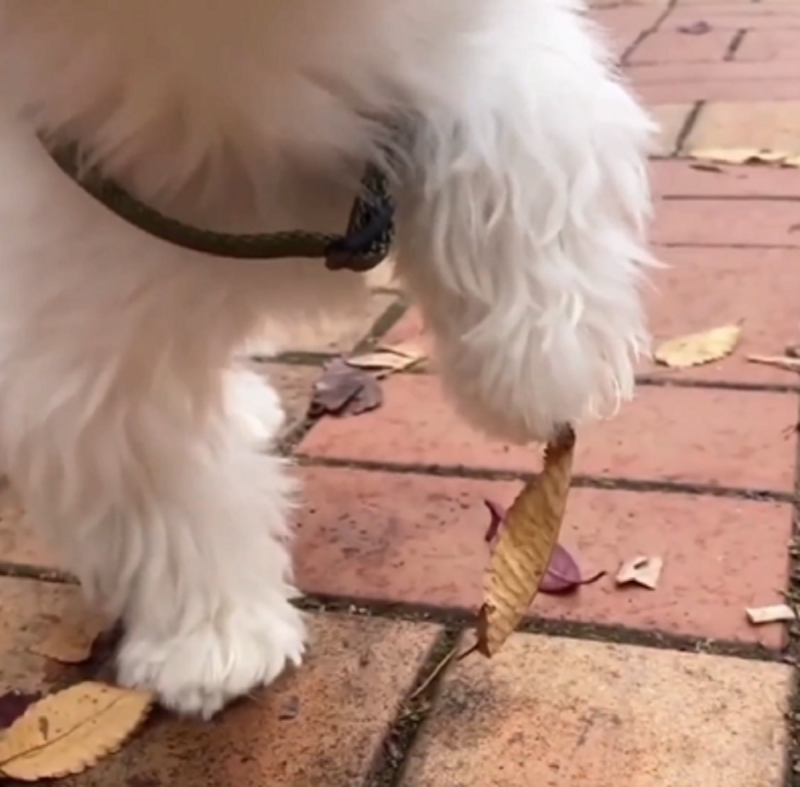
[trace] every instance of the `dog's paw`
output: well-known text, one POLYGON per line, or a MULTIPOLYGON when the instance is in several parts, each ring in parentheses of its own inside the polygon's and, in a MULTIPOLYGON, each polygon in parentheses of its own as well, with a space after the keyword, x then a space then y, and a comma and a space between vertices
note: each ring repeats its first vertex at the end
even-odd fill
POLYGON ((266 606, 247 612, 233 610, 204 622, 189 633, 165 638, 155 638, 142 627, 129 633, 123 643, 118 659, 118 679, 123 685, 154 691, 163 706, 181 715, 198 716, 209 719, 231 701, 276 679, 288 665, 298 666, 303 658, 305 634, 301 614, 286 601, 281 601, 278 608, 266 606))

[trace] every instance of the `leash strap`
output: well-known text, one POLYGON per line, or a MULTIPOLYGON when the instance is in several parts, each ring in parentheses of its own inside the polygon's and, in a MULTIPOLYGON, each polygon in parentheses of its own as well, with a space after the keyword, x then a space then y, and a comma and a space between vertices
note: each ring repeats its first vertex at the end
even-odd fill
POLYGON ((296 230, 271 233, 235 234, 200 229, 164 215, 140 202, 116 183, 104 177, 95 169, 81 167, 80 151, 75 143, 51 148, 50 154, 61 170, 93 197, 121 218, 141 230, 163 241, 194 251, 224 258, 258 260, 294 258, 321 258, 330 270, 346 270, 365 272, 374 268, 388 256, 394 236, 394 203, 386 175, 372 164, 367 166, 362 181, 362 190, 354 201, 345 235, 339 235, 296 230))

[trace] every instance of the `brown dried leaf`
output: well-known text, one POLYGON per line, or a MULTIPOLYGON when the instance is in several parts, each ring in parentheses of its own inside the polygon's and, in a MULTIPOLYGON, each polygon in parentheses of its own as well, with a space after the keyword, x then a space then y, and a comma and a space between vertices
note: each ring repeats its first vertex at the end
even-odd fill
POLYGON ((31 653, 45 657, 62 664, 76 665, 83 664, 88 661, 92 653, 93 644, 103 629, 102 623, 98 620, 87 620, 75 621, 62 619, 58 621, 43 640, 30 646, 28 649, 31 653))
POLYGON ((760 625, 777 622, 790 622, 796 620, 796 615, 794 610, 786 604, 781 604, 762 607, 749 608, 745 611, 751 624, 756 625, 760 625))
POLYGON ((145 718, 154 701, 151 693, 119 688, 96 682, 84 682, 50 695, 31 706, 0 738, 0 772, 3 776, 27 782, 58 778, 83 772, 104 757, 117 751, 138 728, 145 718))
POLYGON ((636 584, 654 591, 657 587, 663 567, 663 559, 659 557, 637 556, 624 562, 617 573, 615 580, 618 585, 636 584))
POLYGON ((526 485, 507 512, 505 524, 493 551, 485 578, 484 602, 479 614, 477 626, 477 650, 489 658, 497 652, 516 627, 529 607, 544 576, 557 541, 566 506, 570 484, 575 435, 571 428, 566 428, 558 438, 547 446, 543 471, 538 479, 526 485))
POLYGON ((687 368, 704 364, 719 360, 729 355, 735 350, 741 335, 741 326, 732 324, 712 329, 708 331, 686 335, 669 340, 660 345, 654 353, 654 357, 657 362, 672 368, 687 368))

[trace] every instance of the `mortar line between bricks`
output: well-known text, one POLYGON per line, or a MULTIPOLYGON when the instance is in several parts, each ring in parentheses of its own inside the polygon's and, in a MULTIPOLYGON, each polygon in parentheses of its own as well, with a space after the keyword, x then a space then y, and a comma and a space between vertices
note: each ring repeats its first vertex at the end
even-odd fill
MULTIPOLYGON (((490 481, 512 481, 527 482, 536 478, 538 474, 524 471, 504 470, 490 468, 359 459, 313 455, 300 452, 293 455, 294 460, 300 467, 343 469, 380 473, 388 473, 490 481)), ((573 488, 651 493, 681 494, 702 497, 742 499, 762 502, 791 503, 795 501, 795 493, 742 487, 731 487, 700 483, 678 482, 654 479, 636 479, 610 476, 574 475, 573 488)))
MULTIPOLYGON (((635 384, 647 387, 679 387, 716 390, 726 390, 746 392, 783 393, 794 394, 800 391, 800 380, 796 383, 754 383, 734 381, 718 380, 687 379, 667 376, 675 371, 665 369, 662 373, 656 372, 637 375, 635 384)), ((278 358, 271 362, 293 366, 317 367, 339 356, 333 353, 308 353, 295 353, 278 358)), ((393 377, 410 375, 415 376, 432 375, 431 371, 421 366, 396 372, 393 377)))
POLYGON ((457 646, 462 632, 460 628, 445 627, 430 648, 417 673, 410 689, 401 701, 393 719, 388 726, 366 776, 362 783, 363 787, 400 787, 404 778, 409 756, 427 720, 432 713, 437 692, 447 670, 439 667, 457 646))
POLYGON ((659 199, 664 202, 672 201, 673 202, 746 202, 790 202, 788 203, 800 202, 800 195, 760 195, 712 194, 666 194, 660 195, 659 199))
MULTIPOLYGON (((770 663, 784 663, 787 657, 784 649, 767 647, 761 644, 684 634, 679 634, 615 624, 568 620, 532 615, 526 616, 516 630, 520 633, 643 647, 658 650, 666 650, 690 653, 702 653, 770 663)), ((415 622, 434 623, 451 629, 474 630, 477 616, 474 610, 456 606, 440 606, 390 600, 310 593, 297 602, 300 609, 310 612, 345 613, 352 615, 415 622)), ((588 593, 592 588, 583 588, 578 593, 588 593)))
POLYGON ((628 60, 638 48, 649 36, 658 31, 661 25, 677 5, 677 0, 669 0, 663 12, 659 14, 651 25, 643 29, 630 45, 624 50, 619 59, 620 66, 625 66, 629 65, 628 60))
MULTIPOLYGON (((789 703, 788 716, 789 736, 784 783, 786 787, 800 787, 800 631, 796 622, 789 628, 789 656, 794 666, 794 678, 789 703)), ((788 599, 796 611, 800 597, 800 437, 795 436, 795 502, 792 512, 792 523, 791 546, 789 554, 790 565, 788 595, 788 599)), ((800 424, 800 397, 798 397, 798 421, 800 424)))
POLYGON ((734 59, 746 36, 748 31, 747 29, 738 29, 728 46, 723 58, 724 62, 729 62, 734 59))
POLYGON ((702 110, 705 106, 706 100, 698 100, 693 106, 687 115, 676 138, 674 148, 673 155, 678 156, 692 131, 702 110))

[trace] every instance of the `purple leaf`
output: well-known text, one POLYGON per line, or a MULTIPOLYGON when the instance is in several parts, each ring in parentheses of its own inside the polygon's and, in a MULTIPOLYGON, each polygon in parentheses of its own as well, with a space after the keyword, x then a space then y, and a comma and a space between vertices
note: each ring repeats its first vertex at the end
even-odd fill
POLYGON ((342 358, 336 358, 324 364, 322 377, 314 384, 314 391, 310 406, 311 415, 316 416, 327 414, 340 417, 357 415, 380 407, 384 399, 380 385, 373 375, 364 370, 350 365, 342 358))
POLYGON ((496 540, 498 536, 506 515, 506 511, 503 507, 491 500, 485 499, 484 503, 488 510, 490 515, 490 523, 485 533, 484 539, 486 543, 492 545, 496 540))
POLYGON ((548 594, 564 594, 572 592, 582 585, 590 584, 605 576, 606 572, 602 571, 587 579, 582 578, 580 568, 572 555, 561 545, 557 544, 554 550, 538 591, 548 594))
MULTIPOLYGON (((580 586, 594 583, 604 576, 607 572, 601 571, 587 579, 582 578, 580 567, 572 555, 561 545, 557 544, 552 555, 546 571, 539 586, 539 591, 551 595, 572 593, 580 586)), ((493 546, 499 536, 504 525, 507 511, 503 506, 491 500, 485 499, 484 504, 490 513, 490 522, 484 537, 487 544, 493 546)))
POLYGON ((0 730, 8 729, 16 720, 24 714, 27 709, 42 697, 41 693, 37 692, 25 692, 13 690, 0 695, 0 730))

